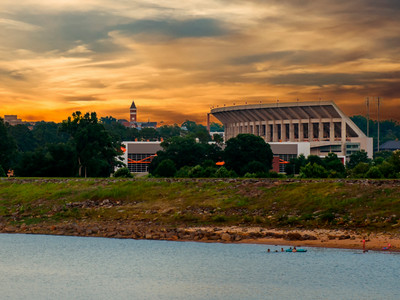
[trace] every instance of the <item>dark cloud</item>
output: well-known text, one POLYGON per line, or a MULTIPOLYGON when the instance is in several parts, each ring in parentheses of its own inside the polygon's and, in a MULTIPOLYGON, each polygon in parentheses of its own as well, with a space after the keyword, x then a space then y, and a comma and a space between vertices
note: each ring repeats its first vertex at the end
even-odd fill
POLYGON ((382 73, 372 72, 366 72, 364 73, 302 73, 278 75, 271 77, 266 79, 269 83, 281 85, 289 85, 312 86, 337 85, 355 85, 365 85, 382 84, 382 80, 391 80, 396 79, 400 82, 400 72, 386 72, 382 73))
POLYGON ((32 31, 21 31, 15 32, 15 30, 9 29, 5 36, 13 36, 12 43, 15 48, 19 48, 28 49, 35 52, 46 52, 56 50, 63 52, 72 49, 79 43, 86 44, 93 44, 97 50, 111 48, 108 50, 115 50, 116 45, 104 44, 99 41, 109 40, 107 28, 123 22, 125 18, 119 18, 111 14, 105 14, 101 12, 92 11, 90 12, 76 12, 52 13, 24 12, 12 17, 17 21, 24 22, 35 26, 40 29, 32 31))
POLYGON ((313 50, 309 51, 301 50, 292 50, 288 51, 277 51, 254 55, 246 56, 239 57, 231 60, 231 63, 236 64, 248 64, 264 62, 278 62, 290 65, 290 64, 301 65, 307 64, 308 65, 323 64, 323 65, 340 63, 357 60, 361 58, 365 58, 366 54, 364 51, 356 51, 348 52, 329 50, 313 50))
POLYGON ((70 96, 64 97, 62 98, 68 102, 84 102, 99 101, 103 101, 105 100, 100 97, 91 95, 85 95, 81 96, 70 96))
POLYGON ((10 71, 11 70, 1 69, 0 67, 0 78, 6 79, 10 79, 18 81, 23 81, 27 79, 27 77, 20 71, 16 70, 10 71))
POLYGON ((140 20, 125 24, 115 26, 112 29, 118 30, 128 34, 141 34, 162 36, 166 36, 172 38, 205 37, 214 37, 227 34, 229 31, 220 20, 204 18, 202 19, 176 20, 171 19, 167 20, 140 20))
POLYGON ((138 116, 139 121, 143 122, 148 120, 147 116, 151 116, 150 121, 154 120, 159 122, 162 121, 167 124, 175 124, 173 123, 181 124, 189 119, 193 121, 203 123, 206 117, 206 113, 197 113, 179 110, 179 109, 174 110, 162 108, 157 108, 143 106, 140 108, 141 112, 138 116))

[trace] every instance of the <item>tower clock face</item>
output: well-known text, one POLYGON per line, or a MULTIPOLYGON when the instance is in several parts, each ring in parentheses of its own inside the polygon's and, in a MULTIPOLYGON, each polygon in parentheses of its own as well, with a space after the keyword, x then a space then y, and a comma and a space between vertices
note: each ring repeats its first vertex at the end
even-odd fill
POLYGON ((132 121, 135 121, 135 117, 133 115, 132 117, 132 121))

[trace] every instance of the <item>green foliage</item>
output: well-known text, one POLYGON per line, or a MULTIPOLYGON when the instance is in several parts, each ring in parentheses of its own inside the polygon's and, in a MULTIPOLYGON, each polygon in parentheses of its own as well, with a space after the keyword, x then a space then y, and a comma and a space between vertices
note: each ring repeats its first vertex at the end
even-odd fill
POLYGON ((257 161, 264 165, 266 170, 270 169, 272 166, 272 162, 273 154, 270 147, 261 137, 250 134, 239 134, 237 137, 229 139, 226 144, 226 148, 224 150, 224 158, 227 168, 234 170, 238 174, 243 176, 246 172, 246 167, 249 163, 253 161, 257 161))
POLYGON ((207 143, 211 138, 206 127, 200 124, 197 124, 193 121, 186 120, 183 124, 182 122, 182 127, 186 128, 188 132, 188 136, 192 138, 198 139, 202 143, 207 143))
POLYGON ((244 171, 247 173, 262 173, 267 171, 265 164, 264 164, 259 161, 251 161, 244 167, 244 171))
POLYGON ((105 129, 103 125, 98 122, 96 113, 87 113, 83 115, 78 111, 72 114, 72 118, 70 117, 62 122, 61 131, 66 132, 71 135, 72 139, 71 141, 77 157, 78 169, 79 176, 99 176, 108 177, 115 165, 119 164, 116 158, 119 154, 120 144, 115 141, 112 138, 105 129))
POLYGON ((397 173, 396 175, 395 169, 393 165, 387 161, 383 161, 382 163, 378 165, 379 170, 381 173, 383 177, 388 178, 397 178, 397 173))
POLYGON ((1 165, 0 166, 0 177, 5 177, 6 175, 6 174, 1 165))
MULTIPOLYGON (((400 139, 400 126, 399 122, 392 120, 380 120, 380 144, 387 142, 385 141, 400 139)), ((369 120, 369 136, 373 138, 374 144, 374 148, 378 147, 377 146, 377 142, 378 130, 377 121, 373 120, 369 120)), ((367 122, 367 118, 357 115, 359 116, 354 116, 350 117, 353 122, 366 134, 367 122)))
POLYGON ((356 178, 365 178, 368 171, 369 171, 370 167, 371 166, 367 163, 363 162, 359 162, 351 171, 351 175, 356 178))
POLYGON ((7 170, 11 167, 13 160, 16 155, 16 151, 17 147, 14 138, 10 135, 9 131, 9 127, 11 127, 7 124, 9 123, 5 124, 2 118, 0 118, 0 165, 5 169, 3 170, 7 170))
POLYGON ((218 144, 219 145, 221 145, 223 142, 223 137, 221 135, 217 134, 213 134, 212 140, 218 144))
POLYGON ((335 153, 329 153, 323 160, 324 165, 326 169, 330 171, 334 171, 338 173, 343 173, 345 172, 345 168, 342 162, 337 156, 335 153))
POLYGON ((375 166, 372 166, 368 171, 366 174, 366 176, 367 178, 378 179, 382 178, 383 176, 379 168, 375 166))
POLYGON ((251 173, 247 172, 248 173, 245 173, 243 177, 246 178, 257 178, 257 175, 255 173, 251 173))
POLYGON ((310 155, 306 159, 304 155, 300 155, 296 158, 292 158, 289 164, 287 164, 285 170, 287 175, 291 175, 299 173, 301 169, 305 167, 308 163, 312 164, 316 164, 323 167, 327 171, 328 177, 333 178, 341 178, 345 176, 345 168, 341 160, 337 156, 337 155, 333 153, 329 153, 327 156, 322 159, 318 156, 314 155, 310 155))
POLYGON ((26 152, 22 153, 19 161, 15 168, 15 172, 17 176, 30 177, 71 177, 77 175, 77 168, 75 152, 71 145, 61 143, 59 144, 48 144, 47 147, 38 148, 34 151, 26 152))
POLYGON ((59 132, 60 125, 53 122, 46 122, 42 121, 36 123, 32 130, 32 133, 37 145, 40 147, 43 147, 51 143, 57 144, 58 143, 66 143, 70 137, 68 133, 63 132, 59 132))
POLYGON ((326 169, 322 166, 316 163, 314 163, 309 162, 306 166, 301 168, 300 173, 300 177, 307 178, 326 178, 328 177, 328 173, 326 169))
POLYGON ((370 163, 370 159, 369 159, 367 154, 363 149, 362 151, 358 151, 350 155, 350 159, 348 163, 347 162, 347 167, 348 169, 352 169, 357 166, 360 162, 369 164, 370 163))
POLYGON ((12 137, 13 137, 17 144, 17 149, 22 152, 31 151, 32 151, 37 147, 37 143, 34 137, 32 132, 27 126, 22 124, 17 124, 19 125, 11 126, 9 127, 9 131, 12 137))
POLYGON ((167 125, 164 125, 162 126, 157 129, 158 133, 161 138, 166 139, 176 136, 180 136, 181 134, 181 128, 176 124, 175 124, 171 126, 167 125))
POLYGON ((214 122, 211 122, 210 127, 210 131, 213 132, 224 132, 224 126, 222 124, 214 122))
POLYGON ((231 171, 227 170, 223 165, 222 167, 218 168, 216 172, 215 173, 215 177, 218 178, 232 178, 237 177, 236 173, 233 172, 235 171, 231 171))
POLYGON ((189 178, 189 173, 192 168, 193 167, 185 166, 181 168, 176 172, 175 177, 178 178, 189 178))
POLYGON ((175 164, 176 168, 179 169, 185 166, 191 166, 202 165, 205 161, 210 160, 214 162, 218 161, 222 155, 221 154, 221 149, 216 145, 211 145, 207 144, 197 143, 194 138, 188 137, 174 137, 161 143, 164 150, 157 152, 157 157, 155 157, 150 165, 149 170, 153 175, 157 167, 162 161, 168 159, 172 160, 175 164))
POLYGON ((119 169, 114 173, 114 175, 113 176, 117 178, 132 178, 134 177, 132 173, 130 172, 128 168, 124 167, 119 169))
POLYGON ((393 152, 391 156, 388 160, 389 163, 392 164, 393 167, 395 172, 400 172, 400 150, 397 150, 393 152))
POLYGON ((102 124, 106 130, 112 137, 114 141, 122 142, 123 141, 133 141, 137 139, 139 140, 142 139, 142 138, 137 128, 130 128, 126 127, 120 123, 112 120, 115 118, 110 117, 110 119, 108 120, 104 120, 103 119, 102 124))
POLYGON ((152 128, 148 127, 150 128, 143 128, 139 131, 142 139, 147 140, 154 141, 159 140, 159 135, 158 131, 154 128, 152 128))
POLYGON ((301 153, 298 157, 290 159, 289 164, 288 163, 285 167, 285 172, 288 176, 289 175, 299 174, 300 172, 301 167, 303 167, 307 164, 307 160, 305 156, 302 154, 301 153))
POLYGON ((177 171, 175 164, 171 159, 165 159, 159 164, 155 170, 154 175, 161 177, 173 177, 177 171))

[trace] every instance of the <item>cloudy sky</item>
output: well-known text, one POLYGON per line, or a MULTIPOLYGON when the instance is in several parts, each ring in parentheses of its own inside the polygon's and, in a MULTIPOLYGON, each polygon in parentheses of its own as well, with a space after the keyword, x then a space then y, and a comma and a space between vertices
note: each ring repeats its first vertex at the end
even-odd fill
POLYGON ((365 97, 379 96, 383 98, 382 114, 386 118, 400 119, 400 0, 335 0, 190 0, 186 1, 176 0, 0 0, 0 115, 17 114, 25 120, 62 121, 74 111, 95 111, 101 116, 111 115, 117 118, 128 118, 128 111, 132 98, 137 104, 139 121, 163 121, 167 123, 181 123, 187 119, 203 122, 211 106, 253 103, 304 101, 333 100, 348 114, 365 114, 365 97))

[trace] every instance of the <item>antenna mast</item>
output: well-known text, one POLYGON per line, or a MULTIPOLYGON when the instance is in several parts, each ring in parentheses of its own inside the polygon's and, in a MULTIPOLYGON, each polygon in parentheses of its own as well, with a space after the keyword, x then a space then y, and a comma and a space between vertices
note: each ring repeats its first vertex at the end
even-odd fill
POLYGON ((370 114, 369 101, 369 97, 366 97, 367 114, 367 137, 369 137, 369 120, 370 114))

